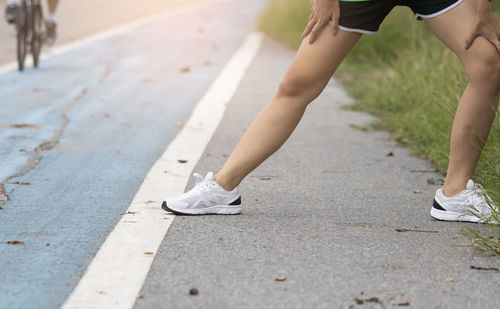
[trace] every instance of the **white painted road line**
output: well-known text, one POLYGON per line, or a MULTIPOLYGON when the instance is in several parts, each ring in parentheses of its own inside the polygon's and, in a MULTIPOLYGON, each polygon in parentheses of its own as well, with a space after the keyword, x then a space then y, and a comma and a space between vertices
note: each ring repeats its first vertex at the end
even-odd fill
MULTIPOLYGON (((223 0, 215 0, 199 4, 187 5, 183 7, 160 13, 149 16, 115 27, 109 29, 87 37, 80 39, 52 48, 43 47, 41 57, 40 55, 41 62, 76 49, 85 45, 100 41, 105 39, 140 27, 162 18, 181 14, 188 11, 210 6, 217 2, 221 2, 223 0)), ((0 74, 15 70, 17 70, 18 66, 17 62, 12 62, 0 66, 0 74)), ((27 55, 25 65, 25 69, 33 66, 32 56, 27 55)), ((15 54, 11 55, 14 59, 15 54)))
POLYGON ((149 271, 155 255, 174 217, 160 208, 160 204, 164 197, 182 194, 194 167, 201 156, 223 116, 227 103, 231 100, 245 73, 260 47, 262 40, 261 34, 251 33, 245 39, 244 43, 229 61, 196 106, 183 128, 149 172, 127 211, 103 244, 75 289, 62 307, 63 309, 132 308, 149 271), (181 163, 177 160, 187 160, 187 163, 181 163))

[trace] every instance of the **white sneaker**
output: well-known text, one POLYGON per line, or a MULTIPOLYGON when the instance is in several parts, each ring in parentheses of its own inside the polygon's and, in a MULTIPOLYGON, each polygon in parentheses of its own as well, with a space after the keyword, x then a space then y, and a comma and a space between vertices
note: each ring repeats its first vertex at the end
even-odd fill
POLYGON ((195 186, 187 192, 179 196, 167 198, 162 202, 162 208, 167 211, 172 212, 176 214, 193 215, 220 214, 227 215, 240 214, 242 209, 241 200, 238 187, 234 188, 231 192, 222 188, 214 179, 213 173, 210 172, 204 177, 197 173, 192 174, 198 178, 195 186))
POLYGON ((479 184, 475 184, 472 180, 469 180, 465 189, 455 196, 447 197, 443 194, 442 188, 437 190, 431 211, 431 215, 434 219, 449 221, 487 222, 492 213, 492 209, 498 209, 491 199, 479 184))

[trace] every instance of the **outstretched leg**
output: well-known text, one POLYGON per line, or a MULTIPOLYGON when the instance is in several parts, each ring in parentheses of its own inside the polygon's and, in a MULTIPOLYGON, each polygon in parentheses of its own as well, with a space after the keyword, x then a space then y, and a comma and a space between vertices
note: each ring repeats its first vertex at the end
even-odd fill
POLYGON ((232 190, 252 171, 282 146, 291 134, 301 119, 309 103, 315 99, 322 91, 341 62, 362 35, 355 33, 341 31, 334 37, 331 33, 330 26, 326 26, 313 44, 309 44, 306 37, 299 49, 293 62, 274 96, 249 127, 239 143, 214 179, 226 190, 232 190))
POLYGON ((427 19, 426 23, 436 36, 458 56, 462 63, 469 80, 468 84, 458 105, 452 129, 451 137, 449 163, 446 179, 443 188, 443 193, 447 196, 452 196, 465 189, 467 181, 471 178, 494 121, 499 102, 500 86, 500 55, 494 46, 489 41, 479 36, 469 50, 465 50, 464 45, 469 32, 474 27, 475 5, 475 0, 466 0, 455 8, 437 17, 427 19))

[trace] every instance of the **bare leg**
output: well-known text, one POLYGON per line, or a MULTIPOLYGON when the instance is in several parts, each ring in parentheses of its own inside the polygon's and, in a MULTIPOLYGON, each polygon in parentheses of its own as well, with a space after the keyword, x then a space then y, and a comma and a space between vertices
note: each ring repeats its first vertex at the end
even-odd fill
POLYGON ((47 0, 48 10, 49 13, 51 14, 55 14, 58 4, 59 0, 47 0))
POLYGON ((361 36, 360 34, 340 31, 335 37, 331 35, 331 30, 329 26, 324 28, 315 43, 309 45, 307 37, 303 42, 295 58, 275 95, 259 114, 248 129, 235 149, 215 178, 218 183, 227 190, 231 190, 235 187, 252 171, 282 146, 291 134, 301 119, 309 103, 315 99, 322 91, 341 62, 361 36))
POLYGON ((469 78, 469 82, 458 106, 452 128, 450 150, 449 165, 443 191, 447 196, 452 196, 465 189, 466 183, 472 176, 492 126, 498 106, 500 87, 500 56, 494 46, 484 38, 479 37, 468 51, 463 48, 468 32, 473 26, 473 19, 475 15, 475 0, 465 0, 462 4, 440 16, 425 20, 428 26, 444 44, 448 46, 460 59, 469 78))

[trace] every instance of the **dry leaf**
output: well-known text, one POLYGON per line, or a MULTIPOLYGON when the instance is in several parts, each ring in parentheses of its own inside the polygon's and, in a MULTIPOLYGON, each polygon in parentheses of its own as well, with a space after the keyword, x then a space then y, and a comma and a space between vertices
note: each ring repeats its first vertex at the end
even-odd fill
POLYGON ((24 242, 23 241, 19 241, 16 240, 12 241, 8 241, 7 244, 14 245, 24 245, 24 242))
POLYGON ((180 163, 187 163, 188 161, 189 160, 185 160, 179 159, 180 160, 176 160, 180 163))
POLYGON ((288 278, 285 276, 282 276, 275 278, 275 281, 284 281, 288 278))
POLYGON ((145 255, 153 255, 153 252, 144 252, 145 255))
POLYGON ((11 128, 39 128, 39 126, 30 124, 12 124, 7 127, 11 128))
POLYGON ((104 116, 105 118, 109 118, 110 116, 110 114, 109 113, 105 113, 104 116))
POLYGON ((192 295, 198 295, 199 293, 199 292, 196 288, 192 288, 189 290, 189 294, 192 295))
POLYGON ((17 181, 13 182, 9 182, 9 184, 22 185, 30 185, 30 183, 28 182, 24 182, 17 181))
POLYGON ((453 282, 454 280, 454 278, 453 277, 449 277, 443 280, 446 282, 453 282))
POLYGON ((407 301, 400 301, 402 302, 398 302, 397 305, 400 306, 409 306, 410 303, 407 301))
POLYGON ((181 73, 187 73, 191 71, 191 68, 186 66, 186 67, 181 68, 179 71, 181 73))

